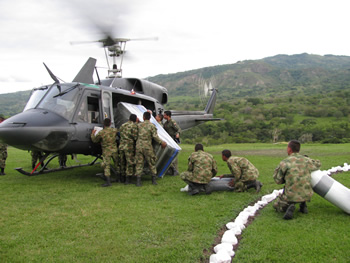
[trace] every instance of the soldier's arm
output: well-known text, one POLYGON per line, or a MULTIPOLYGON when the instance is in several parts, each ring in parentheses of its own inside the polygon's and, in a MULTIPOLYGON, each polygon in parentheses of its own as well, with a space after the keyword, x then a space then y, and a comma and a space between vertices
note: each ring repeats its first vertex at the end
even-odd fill
POLYGON ((100 142, 101 138, 100 133, 96 135, 95 134, 95 130, 93 130, 91 134, 91 139, 93 143, 97 143, 100 142))
POLYGON ((166 145, 166 143, 161 140, 158 135, 157 132, 157 131, 156 127, 152 124, 151 133, 152 138, 159 144, 162 144, 162 148, 164 144, 165 143, 165 144, 164 148, 166 145))
POLYGON ((188 159, 188 169, 187 170, 191 172, 193 171, 193 167, 192 154, 188 159))
POLYGON ((321 162, 318 160, 314 160, 309 158, 309 160, 310 170, 313 171, 320 169, 321 165, 321 162))
POLYGON ((216 176, 216 175, 218 171, 217 164, 215 160, 216 159, 213 159, 212 168, 212 175, 213 173, 212 177, 216 176))
POLYGON ((285 172, 286 174, 285 166, 283 162, 280 163, 280 164, 274 171, 273 177, 275 182, 278 184, 284 184, 285 182, 285 172))
POLYGON ((235 163, 234 163, 229 166, 229 167, 232 174, 231 177, 234 177, 236 182, 237 181, 240 179, 242 171, 241 173, 241 167, 239 167, 239 165, 235 163))
POLYGON ((172 122, 173 124, 173 126, 176 131, 176 135, 175 133, 176 138, 179 138, 181 131, 181 129, 178 124, 174 121, 172 122))

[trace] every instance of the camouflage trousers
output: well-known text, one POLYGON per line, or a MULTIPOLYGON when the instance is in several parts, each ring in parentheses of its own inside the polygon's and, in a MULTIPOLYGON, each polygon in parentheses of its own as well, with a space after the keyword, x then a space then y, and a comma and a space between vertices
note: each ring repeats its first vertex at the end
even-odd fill
POLYGON ((118 172, 118 152, 114 152, 112 153, 104 153, 102 156, 102 161, 101 166, 104 170, 104 174, 107 178, 108 177, 111 175, 110 168, 111 170, 111 160, 113 160, 115 170, 118 172))
POLYGON ((229 177, 231 178, 232 178, 232 179, 234 183, 234 191, 237 192, 242 192, 247 191, 247 184, 251 182, 249 181, 247 182, 239 180, 237 182, 234 177, 229 177))
POLYGON ((0 168, 5 168, 7 156, 8 156, 7 151, 7 149, 2 149, 0 152, 0 168))
POLYGON ((135 158, 136 162, 135 173, 137 176, 141 176, 144 166, 144 162, 146 161, 152 174, 152 175, 156 175, 157 173, 156 167, 155 166, 157 158, 155 155, 153 148, 140 148, 142 149, 137 149, 136 152, 135 158))
POLYGON ((191 172, 187 171, 184 172, 183 171, 180 175, 180 177, 183 181, 187 182, 188 181, 192 181, 189 179, 193 179, 191 178, 193 177, 191 172))
POLYGON ((135 163, 135 157, 134 150, 130 151, 131 150, 119 150, 120 164, 121 175, 132 176, 134 175, 135 163))
POLYGON ((285 195, 283 194, 279 196, 276 201, 273 205, 273 206, 277 212, 286 212, 287 209, 290 204, 295 203, 293 202, 288 202, 285 195))
POLYGON ((31 151, 31 155, 32 159, 31 161, 32 163, 32 167, 36 167, 35 166, 39 158, 39 162, 42 157, 43 156, 41 152, 39 151, 31 151))

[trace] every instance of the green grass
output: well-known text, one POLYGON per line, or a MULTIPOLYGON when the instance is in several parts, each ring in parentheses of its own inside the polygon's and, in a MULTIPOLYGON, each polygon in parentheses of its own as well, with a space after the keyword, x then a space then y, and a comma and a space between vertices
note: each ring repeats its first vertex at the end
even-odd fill
MULTIPOLYGON (((103 182, 94 175, 102 170, 98 165, 31 177, 22 175, 15 171, 14 167, 22 167, 30 171, 30 154, 10 147, 5 176, 0 176, 1 197, 0 202, 0 262, 207 262, 211 252, 204 254, 204 250, 210 251, 221 228, 236 217, 240 211, 263 195, 282 187, 275 184, 272 177, 273 170, 286 155, 286 144, 232 144, 206 147, 205 150, 213 154, 218 164, 219 174, 228 173, 228 168, 219 155, 223 149, 229 149, 236 155, 247 157, 260 171, 260 179, 264 185, 260 193, 256 194, 252 191, 247 193, 215 192, 210 195, 189 196, 179 190, 186 185, 179 177, 166 176, 158 181, 158 186, 152 186, 150 177, 143 178, 143 187, 138 188, 133 185, 114 184, 108 188, 99 187, 103 182)), ((295 219, 288 221, 282 220, 282 215, 275 212, 271 203, 262 209, 251 225, 245 229, 233 262, 349 262, 348 252, 350 245, 349 215, 314 193, 308 215, 295 213, 295 219)), ((312 144, 302 146, 302 153, 321 160, 323 170, 349 162, 350 150, 349 144, 332 145, 312 144)), ((184 172, 189 154, 193 151, 194 145, 181 145, 182 149, 179 159, 179 169, 184 172)), ((346 186, 350 186, 350 172, 334 175, 334 178, 346 186)), ((91 161, 91 157, 79 156, 80 160, 91 161)))

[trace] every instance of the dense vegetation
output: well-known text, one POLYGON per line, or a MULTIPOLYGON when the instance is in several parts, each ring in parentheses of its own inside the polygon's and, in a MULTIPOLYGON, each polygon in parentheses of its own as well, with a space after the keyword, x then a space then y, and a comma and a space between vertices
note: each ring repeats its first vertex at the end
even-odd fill
MULTIPOLYGON (((169 102, 166 106, 167 109, 192 110, 201 110, 205 107, 205 103, 199 93, 199 88, 206 82, 212 81, 219 92, 215 113, 215 117, 224 119, 222 121, 203 124, 196 128, 183 132, 182 138, 185 143, 193 143, 200 140, 209 145, 215 143, 229 143, 285 141, 296 138, 304 142, 316 141, 326 143, 335 143, 350 142, 350 57, 329 55, 323 56, 304 54, 290 56, 280 55, 259 60, 238 62, 234 64, 210 67, 173 74, 159 75, 148 79, 167 88, 169 92, 169 102)), ((7 116, 14 115, 22 110, 29 95, 28 91, 0 95, 1 113, 7 116)))

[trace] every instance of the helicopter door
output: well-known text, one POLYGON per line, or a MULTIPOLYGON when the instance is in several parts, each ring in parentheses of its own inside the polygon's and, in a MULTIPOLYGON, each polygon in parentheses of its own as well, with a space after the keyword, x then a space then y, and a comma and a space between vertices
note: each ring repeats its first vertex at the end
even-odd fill
POLYGON ((107 91, 102 91, 102 101, 103 117, 104 119, 107 118, 111 119, 111 126, 114 127, 114 119, 112 111, 112 96, 111 92, 107 91))

